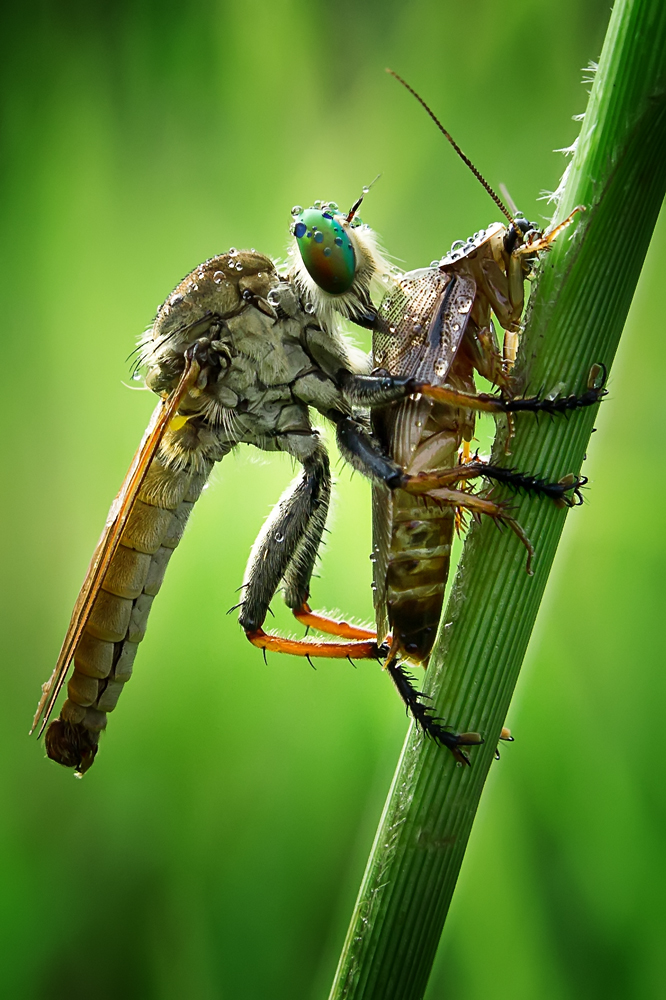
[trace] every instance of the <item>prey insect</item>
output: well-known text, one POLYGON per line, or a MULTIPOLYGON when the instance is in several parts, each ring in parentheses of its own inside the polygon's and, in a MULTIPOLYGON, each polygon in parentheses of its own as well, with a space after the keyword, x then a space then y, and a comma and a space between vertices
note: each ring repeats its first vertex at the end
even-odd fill
MULTIPOLYGON (((148 386, 160 396, 158 407, 111 511, 79 596, 53 675, 44 686, 33 727, 46 728, 71 666, 73 671, 59 716, 47 726, 45 747, 50 758, 83 774, 94 762, 100 735, 132 671, 134 659, 168 563, 214 464, 240 443, 292 455, 303 469, 268 517, 251 552, 243 584, 239 620, 251 643, 263 649, 315 657, 383 660, 409 710, 422 728, 464 761, 463 747, 483 741, 478 733, 458 733, 433 717, 410 681, 403 662, 425 663, 431 648, 446 573, 454 510, 460 507, 509 525, 528 544, 506 505, 455 487, 481 476, 543 494, 561 503, 575 503, 581 481, 573 477, 556 484, 477 462, 461 465, 455 457, 460 443, 471 438, 474 410, 507 413, 520 410, 560 412, 563 399, 510 398, 510 378, 491 336, 490 309, 509 332, 517 329, 522 309, 522 274, 560 231, 542 235, 519 219, 487 231, 476 250, 421 272, 396 277, 378 249, 376 237, 357 217, 362 197, 344 214, 331 202, 293 211, 291 266, 284 272, 262 253, 233 250, 204 262, 182 281, 161 306, 140 355, 148 386), (330 465, 325 445, 309 419, 313 407, 332 423, 342 455, 373 482, 376 507, 389 497, 384 518, 376 516, 376 581, 379 634, 311 611, 309 604, 311 577, 324 530, 331 491, 330 465), (270 603, 279 587, 297 620, 337 639, 284 639, 263 630, 270 603), (374 330, 374 363, 353 350, 342 334, 341 319, 374 330), (474 393, 473 369, 487 375, 506 395, 485 397, 474 393), (370 295, 373 284, 383 290, 391 288, 377 310, 370 295)), ((566 397, 566 409, 599 401, 604 389, 594 386, 580 396, 566 397)))

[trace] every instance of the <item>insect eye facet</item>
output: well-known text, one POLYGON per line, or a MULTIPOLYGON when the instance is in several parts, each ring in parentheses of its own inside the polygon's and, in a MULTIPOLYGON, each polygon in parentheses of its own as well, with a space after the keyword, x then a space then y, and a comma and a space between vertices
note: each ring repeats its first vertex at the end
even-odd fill
POLYGON ((342 217, 336 214, 337 208, 333 203, 324 203, 319 207, 309 208, 301 212, 295 217, 292 232, 296 238, 303 262, 308 272, 319 287, 332 294, 340 294, 348 290, 353 282, 356 270, 356 259, 353 245, 344 226, 342 217))

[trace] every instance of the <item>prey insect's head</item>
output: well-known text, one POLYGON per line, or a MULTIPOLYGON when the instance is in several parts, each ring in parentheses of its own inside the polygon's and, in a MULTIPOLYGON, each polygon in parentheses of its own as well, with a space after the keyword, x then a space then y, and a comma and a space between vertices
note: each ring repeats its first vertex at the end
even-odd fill
POLYGON ((542 238, 543 232, 536 224, 529 221, 523 217, 521 213, 517 213, 515 217, 506 230, 503 241, 505 250, 508 254, 512 253, 515 247, 524 243, 530 243, 542 238))

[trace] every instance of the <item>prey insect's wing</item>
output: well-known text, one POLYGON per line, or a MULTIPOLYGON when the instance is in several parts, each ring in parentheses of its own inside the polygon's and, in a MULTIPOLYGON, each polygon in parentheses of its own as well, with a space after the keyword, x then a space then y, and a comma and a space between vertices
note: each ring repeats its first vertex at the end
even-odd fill
POLYGON ((44 685, 30 732, 34 731, 41 719, 40 736, 46 726, 86 625, 110 564, 118 547, 123 530, 131 513, 149 467, 169 426, 186 394, 193 386, 199 374, 200 368, 196 360, 187 358, 185 369, 175 390, 158 405, 125 477, 121 488, 110 509, 105 525, 74 607, 69 626, 52 675, 44 685))
MULTIPOLYGON (((476 283, 469 275, 446 272, 435 267, 408 272, 385 297, 378 310, 378 320, 373 342, 373 365, 394 375, 411 376, 434 385, 444 384, 460 347, 476 294, 476 283)), ((372 412, 373 429, 387 452, 406 470, 421 439, 431 408, 430 401, 424 398, 412 398, 372 412)), ((386 585, 392 533, 393 502, 391 493, 382 485, 373 485, 373 588, 379 636, 383 638, 388 631, 386 608, 386 585)))

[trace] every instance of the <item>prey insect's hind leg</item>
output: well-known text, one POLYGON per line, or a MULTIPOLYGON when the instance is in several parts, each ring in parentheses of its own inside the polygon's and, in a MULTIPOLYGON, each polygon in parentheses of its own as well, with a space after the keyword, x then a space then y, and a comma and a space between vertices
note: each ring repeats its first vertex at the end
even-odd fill
POLYGON ((301 616, 310 613, 306 603, 311 575, 324 528, 330 497, 331 482, 328 456, 314 434, 308 440, 301 436, 297 440, 281 442, 283 450, 287 450, 303 461, 303 473, 288 489, 269 516, 253 547, 245 574, 239 620, 250 642, 262 649, 312 657, 353 658, 377 658, 378 650, 374 634, 348 626, 346 637, 353 641, 336 643, 313 640, 293 640, 267 634, 262 627, 271 601, 283 580, 287 604, 301 616))

